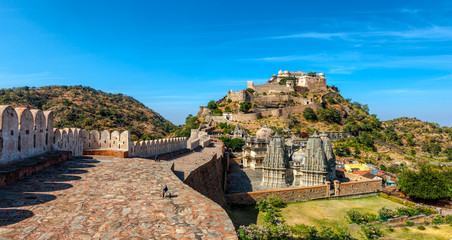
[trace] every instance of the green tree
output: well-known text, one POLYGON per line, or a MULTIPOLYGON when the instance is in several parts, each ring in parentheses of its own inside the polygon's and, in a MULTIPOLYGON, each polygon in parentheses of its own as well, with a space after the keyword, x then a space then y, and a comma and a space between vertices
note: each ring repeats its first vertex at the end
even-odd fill
POLYGON ((207 106, 209 109, 213 111, 213 110, 217 109, 217 105, 215 101, 213 100, 209 101, 209 102, 207 106))
POLYGON ((242 112, 246 113, 250 110, 252 106, 251 102, 247 101, 242 102, 240 104, 240 108, 238 109, 242 112))
POLYGON ((330 108, 318 108, 317 111, 317 116, 320 121, 325 121, 329 123, 336 123, 340 124, 341 122, 341 116, 339 111, 333 108, 329 109, 330 108))
POLYGON ((426 165, 422 165, 419 171, 406 170, 401 174, 399 179, 398 184, 403 192, 411 197, 419 199, 431 200, 446 199, 452 196, 451 186, 449 186, 450 182, 447 177, 445 173, 433 168, 432 166, 426 165))
POLYGON ((247 88, 246 91, 250 93, 254 93, 255 91, 255 90, 251 88, 247 88))
POLYGON ((308 107, 303 111, 303 116, 306 120, 311 121, 317 121, 317 116, 312 108, 308 107))

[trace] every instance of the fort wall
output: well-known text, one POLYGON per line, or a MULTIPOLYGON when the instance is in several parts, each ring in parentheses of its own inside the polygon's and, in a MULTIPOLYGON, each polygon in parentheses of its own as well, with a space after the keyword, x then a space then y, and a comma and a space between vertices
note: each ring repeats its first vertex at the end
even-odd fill
POLYGON ((16 161, 38 155, 48 151, 55 150, 70 151, 74 157, 82 155, 83 148, 81 138, 79 134, 81 130, 76 128, 56 129, 53 128, 53 113, 50 111, 43 111, 35 109, 19 108, 14 109, 6 104, 0 107, 0 164, 14 163, 16 161))
POLYGON ((266 198, 272 195, 280 197, 285 203, 313 200, 317 199, 338 198, 348 198, 368 196, 372 196, 382 189, 381 180, 362 180, 360 181, 356 181, 343 183, 339 183, 339 181, 334 181, 334 195, 330 195, 331 183, 327 182, 327 184, 314 186, 291 188, 287 188, 272 190, 230 194, 226 196, 227 203, 233 205, 248 205, 255 204, 261 200, 266 198))
POLYGON ((227 165, 223 161, 223 155, 218 153, 212 157, 210 161, 200 166, 194 170, 185 178, 184 183, 220 205, 224 208, 227 206, 226 199, 224 195, 224 182, 226 171, 227 165))
POLYGON ((266 117, 271 115, 274 116, 288 116, 289 114, 298 113, 302 113, 305 109, 309 107, 313 109, 316 109, 322 106, 321 105, 320 103, 311 103, 313 104, 308 104, 306 105, 289 107, 285 108, 273 109, 271 110, 254 113, 249 113, 243 114, 245 113, 232 114, 231 120, 238 121, 253 121, 258 119, 261 117, 266 117))

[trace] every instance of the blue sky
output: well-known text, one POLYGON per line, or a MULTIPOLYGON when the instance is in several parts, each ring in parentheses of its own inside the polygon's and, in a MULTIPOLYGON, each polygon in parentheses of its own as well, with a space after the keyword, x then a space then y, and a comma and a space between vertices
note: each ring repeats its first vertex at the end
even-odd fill
POLYGON ((327 84, 338 86, 343 96, 365 104, 382 120, 405 116, 452 126, 452 3, 448 1, 386 1, 83 1, 8 1, 0 0, 0 87, 59 85, 85 85, 108 92, 121 93, 134 97, 176 124, 181 124, 189 113, 196 114, 199 105, 206 105, 209 100, 222 98, 230 89, 245 89, 247 80, 263 83, 279 70, 326 72, 327 84))

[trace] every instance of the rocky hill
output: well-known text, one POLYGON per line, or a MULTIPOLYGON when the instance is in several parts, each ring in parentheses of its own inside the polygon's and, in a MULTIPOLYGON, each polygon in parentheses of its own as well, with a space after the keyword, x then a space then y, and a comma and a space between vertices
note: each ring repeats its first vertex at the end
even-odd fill
MULTIPOLYGON (((380 121, 376 115, 370 113, 368 106, 343 97, 337 88, 332 86, 323 91, 311 92, 305 92, 302 98, 311 100, 314 104, 300 112, 292 112, 281 116, 263 115, 256 119, 236 120, 228 120, 226 124, 217 125, 226 132, 230 132, 234 125, 238 124, 246 130, 249 134, 254 135, 256 131, 266 124, 281 136, 289 137, 296 136, 305 136, 311 134, 315 131, 324 132, 350 132, 353 138, 346 140, 335 142, 336 156, 353 156, 359 161, 376 164, 396 164, 420 161, 438 161, 443 162, 452 161, 452 127, 441 127, 435 123, 423 122, 417 119, 407 118, 401 118, 388 121, 380 121)), ((222 115, 225 111, 236 115, 240 112, 247 112, 251 114, 261 111, 258 103, 251 100, 247 103, 232 100, 227 96, 218 101, 210 101, 206 108, 198 114, 199 122, 221 121, 222 115), (210 116, 205 115, 210 112, 210 116)), ((298 97, 299 93, 281 93, 265 94, 265 96, 272 96, 279 99, 290 94, 289 101, 281 102, 276 107, 264 109, 288 109, 294 106, 301 106, 305 104, 290 100, 293 96, 298 97)), ((256 93, 251 93, 252 99, 256 99, 256 93)))
POLYGON ((79 86, 47 86, 39 88, 25 87, 5 89, 0 89, 0 105, 6 105, 28 107, 54 111, 55 127, 77 127, 89 130, 130 130, 132 135, 132 140, 144 139, 144 140, 164 137, 176 128, 176 126, 151 109, 147 108, 144 104, 131 97, 120 94, 113 94, 100 91, 89 87, 79 86))

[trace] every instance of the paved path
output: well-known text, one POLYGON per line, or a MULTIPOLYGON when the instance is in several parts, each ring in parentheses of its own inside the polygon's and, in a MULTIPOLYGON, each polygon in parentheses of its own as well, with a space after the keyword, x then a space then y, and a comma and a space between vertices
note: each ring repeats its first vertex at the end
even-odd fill
POLYGON ((174 162, 174 170, 177 176, 183 181, 187 178, 191 171, 195 170, 200 166, 210 161, 215 154, 222 155, 222 144, 218 143, 214 143, 209 146, 202 148, 198 150, 165 160, 165 161, 169 161, 174 162))
POLYGON ((13 239, 120 239, 237 239, 233 225, 226 213, 220 206, 182 183, 170 169, 172 162, 158 162, 137 158, 123 159, 94 155, 94 159, 82 158, 67 161, 16 183, 0 189, 0 238, 13 239), (174 197, 162 199, 161 190, 165 183, 174 197))

